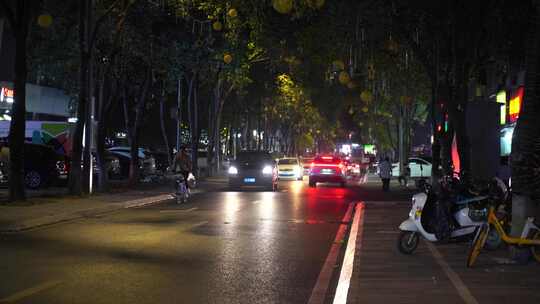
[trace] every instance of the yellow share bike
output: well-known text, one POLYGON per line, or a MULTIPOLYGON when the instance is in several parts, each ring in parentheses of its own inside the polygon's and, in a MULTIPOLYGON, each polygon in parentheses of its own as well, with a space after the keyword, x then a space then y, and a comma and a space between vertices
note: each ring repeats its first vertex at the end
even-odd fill
POLYGON ((487 223, 479 227, 471 246, 469 252, 467 263, 467 267, 472 267, 484 246, 489 233, 490 229, 495 229, 499 237, 506 243, 510 245, 527 246, 530 248, 532 255, 537 262, 540 262, 540 228, 534 224, 534 218, 531 217, 527 218, 524 228, 520 237, 510 237, 506 232, 501 223, 501 221, 497 216, 494 206, 489 207, 487 223))

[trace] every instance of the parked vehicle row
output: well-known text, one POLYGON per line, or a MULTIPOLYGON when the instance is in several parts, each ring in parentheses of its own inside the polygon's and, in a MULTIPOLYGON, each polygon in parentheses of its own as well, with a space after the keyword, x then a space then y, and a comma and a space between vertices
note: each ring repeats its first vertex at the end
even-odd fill
MULTIPOLYGON (((55 150, 50 146, 38 144, 26 143, 24 145, 25 156, 24 169, 24 182, 26 186, 31 189, 36 189, 48 185, 62 183, 67 181, 69 170, 69 161, 66 157, 55 152, 55 150)), ((2 148, 2 157, 0 167, 1 175, 0 182, 6 185, 9 179, 8 161, 10 157, 9 147, 7 145, 2 148)))
MULTIPOLYGON (((465 239, 471 238, 479 228, 485 224, 489 205, 495 201, 499 204, 504 203, 508 197, 508 190, 503 182, 495 177, 485 188, 472 190, 470 185, 463 183, 457 178, 453 176, 444 176, 439 182, 439 191, 435 192, 427 183, 424 191, 413 196, 411 209, 408 218, 399 225, 400 234, 397 243, 399 251, 405 254, 410 254, 414 252, 418 245, 420 237, 430 242, 465 239)), ((489 247, 494 248, 499 247, 500 239, 490 238, 489 247)))

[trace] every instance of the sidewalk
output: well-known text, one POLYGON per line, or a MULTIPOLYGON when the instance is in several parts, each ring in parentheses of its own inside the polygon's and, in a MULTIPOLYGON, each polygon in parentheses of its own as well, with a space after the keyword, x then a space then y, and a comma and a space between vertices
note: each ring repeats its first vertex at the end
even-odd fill
MULTIPOLYGON (((126 208, 140 207, 147 205, 159 203, 173 198, 171 195, 172 190, 171 186, 165 185, 142 185, 140 190, 129 190, 118 193, 106 194, 98 194, 83 198, 66 195, 61 195, 41 197, 31 197, 26 202, 13 204, 5 203, 0 205, 0 233, 13 232, 17 232, 43 226, 111 212, 126 208)), ((191 190, 193 195, 203 192, 216 191, 225 186, 226 179, 222 177, 211 177, 199 182, 196 189, 191 190)))
MULTIPOLYGON (((358 234, 351 281, 346 303, 356 304, 363 303, 473 303, 515 303, 516 299, 521 303, 540 303, 540 293, 537 288, 540 284, 540 264, 533 261, 526 265, 517 265, 508 259, 508 248, 503 248, 493 251, 482 251, 474 268, 470 269, 466 267, 468 248, 468 242, 444 244, 436 244, 421 240, 417 250, 411 255, 404 255, 398 252, 396 245, 399 233, 398 225, 407 218, 411 203, 405 200, 385 201, 372 201, 366 200, 363 223, 358 234)), ((376 189, 376 181, 364 187, 376 189)))

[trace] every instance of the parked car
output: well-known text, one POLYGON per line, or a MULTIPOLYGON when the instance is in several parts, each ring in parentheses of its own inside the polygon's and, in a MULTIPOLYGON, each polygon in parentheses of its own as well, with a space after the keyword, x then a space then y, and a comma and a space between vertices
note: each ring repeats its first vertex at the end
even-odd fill
MULTIPOLYGON (((118 156, 106 150, 105 149, 104 156, 104 160, 105 164, 106 172, 108 172, 108 178, 113 179, 122 178, 121 171, 121 167, 120 160, 118 156)), ((93 155, 93 169, 96 179, 99 172, 100 174, 100 169, 97 163, 97 159, 95 155, 93 155)))
POLYGON ((278 179, 287 179, 302 180, 303 176, 303 169, 297 157, 290 157, 288 158, 282 158, 278 160, 278 179))
POLYGON ((336 156, 324 155, 326 156, 319 156, 315 158, 311 166, 309 176, 309 187, 315 187, 318 182, 338 183, 341 187, 345 187, 346 183, 346 168, 344 163, 342 159, 336 156))
MULTIPOLYGON (((129 166, 131 159, 131 152, 130 147, 112 147, 107 150, 118 158, 120 166, 120 175, 123 177, 127 177, 129 174, 129 166)), ((139 164, 139 168, 143 176, 146 175, 155 174, 156 170, 156 161, 149 151, 143 148, 139 148, 138 151, 139 164)))
MULTIPOLYGON (((52 147, 45 145, 29 143, 25 143, 24 146, 25 155, 24 170, 24 182, 26 187, 32 189, 36 189, 56 183, 64 183, 67 181, 69 170, 68 162, 65 156, 57 153, 52 147)), ((4 163, 5 159, 0 166, 1 170, 1 181, 7 184, 9 177, 8 164, 4 163)))
POLYGON ((263 187, 269 190, 276 191, 278 187, 278 179, 276 162, 268 152, 260 151, 243 151, 238 153, 235 160, 231 164, 228 170, 229 187, 234 188, 238 188, 244 186, 254 186, 263 187))
MULTIPOLYGON (((432 168, 432 164, 428 161, 424 159, 415 157, 408 158, 408 166, 410 170, 410 175, 409 177, 413 179, 418 178, 427 178, 431 176, 432 168)), ((392 177, 400 177, 400 167, 399 162, 392 164, 392 177)))

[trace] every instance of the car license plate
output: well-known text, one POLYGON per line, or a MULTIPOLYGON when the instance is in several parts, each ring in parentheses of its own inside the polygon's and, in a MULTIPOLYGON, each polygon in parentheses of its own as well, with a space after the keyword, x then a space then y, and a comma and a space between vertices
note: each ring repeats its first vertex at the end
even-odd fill
POLYGON ((330 169, 322 169, 321 172, 323 174, 333 174, 334 172, 334 170, 330 169))
POLYGON ((254 178, 244 178, 244 183, 255 183, 256 179, 254 178))

